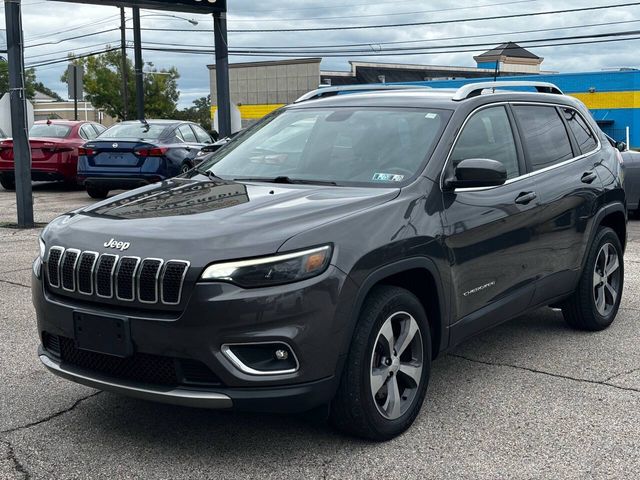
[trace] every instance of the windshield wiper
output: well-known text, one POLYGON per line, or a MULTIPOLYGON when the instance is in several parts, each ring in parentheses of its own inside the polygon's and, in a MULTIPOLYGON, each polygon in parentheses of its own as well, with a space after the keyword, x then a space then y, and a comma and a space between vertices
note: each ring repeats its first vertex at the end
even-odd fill
POLYGON ((253 181, 256 182, 274 183, 287 184, 295 184, 318 185, 326 185, 337 186, 337 183, 332 181, 314 180, 297 179, 286 176, 277 176, 279 177, 269 178, 260 177, 250 178, 237 178, 233 181, 242 182, 242 181, 249 182, 253 181))
POLYGON ((203 170, 196 168, 194 169, 200 174, 207 176, 210 180, 215 181, 219 181, 226 182, 228 181, 221 178, 216 175, 210 170, 203 170))

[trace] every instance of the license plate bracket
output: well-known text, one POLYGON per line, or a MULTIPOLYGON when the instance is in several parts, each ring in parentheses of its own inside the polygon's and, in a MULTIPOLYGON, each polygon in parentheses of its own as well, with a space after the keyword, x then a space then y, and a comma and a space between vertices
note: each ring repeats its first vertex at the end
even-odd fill
POLYGON ((75 346, 79 349, 125 358, 133 354, 133 345, 130 332, 130 325, 128 319, 124 317, 108 317, 80 312, 74 312, 73 316, 74 320, 75 346))

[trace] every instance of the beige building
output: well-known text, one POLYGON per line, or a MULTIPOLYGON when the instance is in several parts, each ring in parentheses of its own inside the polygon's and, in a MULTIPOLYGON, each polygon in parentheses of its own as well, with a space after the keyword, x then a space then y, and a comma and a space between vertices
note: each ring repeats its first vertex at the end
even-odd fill
MULTIPOLYGON (((260 118, 279 107, 291 103, 308 91, 318 88, 320 81, 320 58, 310 58, 279 61, 255 62, 231 64, 229 68, 230 94, 232 103, 238 106, 243 122, 247 123, 260 118)), ((212 106, 212 115, 216 109, 217 88, 215 72, 215 65, 209 65, 210 75, 212 106)))
MULTIPOLYGON (((33 101, 35 120, 59 119, 74 120, 74 101, 57 101, 51 97, 40 92, 36 92, 36 96, 33 101)), ((82 101, 78 103, 78 120, 83 120, 97 122, 102 124, 108 127, 116 123, 115 119, 107 115, 102 111, 94 108, 92 103, 82 101)))

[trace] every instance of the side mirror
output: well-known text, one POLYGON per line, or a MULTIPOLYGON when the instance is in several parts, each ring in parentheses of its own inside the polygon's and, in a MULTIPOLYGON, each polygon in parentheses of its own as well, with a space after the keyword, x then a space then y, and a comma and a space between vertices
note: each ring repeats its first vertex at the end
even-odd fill
POLYGON ((504 184, 507 179, 507 174, 505 166, 502 163, 495 160, 479 158, 464 159, 459 163, 455 169, 453 178, 447 179, 444 184, 448 189, 463 188, 473 188, 498 186, 504 184))
POLYGON ((627 146, 625 142, 622 141, 616 142, 615 148, 616 147, 620 152, 624 152, 627 150, 627 146))

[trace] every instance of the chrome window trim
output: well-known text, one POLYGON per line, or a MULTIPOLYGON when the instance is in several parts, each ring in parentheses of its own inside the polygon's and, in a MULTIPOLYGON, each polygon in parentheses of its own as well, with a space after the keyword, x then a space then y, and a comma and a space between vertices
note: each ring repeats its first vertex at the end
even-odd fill
MULTIPOLYGON (((542 169, 533 171, 508 180, 504 184, 496 186, 484 187, 455 188, 452 192, 472 192, 490 190, 514 183, 551 170, 562 167, 569 164, 596 153, 601 150, 602 146, 599 136, 595 134, 590 124, 579 111, 575 107, 558 103, 517 101, 505 101, 482 105, 473 110, 465 119, 453 142, 443 166, 440 178, 440 188, 442 192, 447 192, 444 187, 445 174, 447 166, 450 162, 452 153, 456 146, 459 138, 470 118, 479 111, 487 108, 510 105, 513 106, 522 105, 547 106, 571 109, 578 113, 583 119, 598 142, 596 148, 591 151, 542 169)), ((515 139, 516 132, 513 132, 515 139)))
POLYGON ((76 273, 77 263, 80 257, 81 251, 77 249, 73 248, 66 249, 63 257, 61 257, 60 265, 59 270, 59 277, 61 286, 63 290, 70 292, 76 292, 76 273), (64 260, 69 253, 76 253, 76 257, 72 267, 72 273, 73 286, 70 290, 64 286, 64 282, 61 274, 63 273, 64 260))
POLYGON ((137 296, 139 302, 147 304, 154 304, 158 303, 159 297, 159 292, 158 294, 159 287, 158 282, 159 284, 160 274, 162 272, 164 261, 163 259, 150 257, 148 258, 144 258, 140 263, 139 268, 137 268, 136 276, 137 296), (153 301, 149 301, 143 300, 140 294, 140 275, 142 271, 143 266, 146 261, 159 261, 160 263, 156 272, 155 279, 155 295, 153 301))
POLYGON ((60 288, 61 284, 60 271, 60 266, 65 250, 63 247, 57 246, 52 246, 47 253, 47 261, 45 262, 47 267, 47 280, 50 286, 54 288, 60 288), (58 280, 57 284, 53 284, 49 275, 49 261, 51 252, 55 250, 56 251, 60 251, 60 256, 57 263, 56 268, 58 275, 58 280))
POLYGON ((160 302, 167 305, 179 305, 181 301, 182 297, 182 292, 184 284, 185 279, 190 267, 190 262, 183 260, 172 259, 166 261, 162 269, 162 273, 160 281, 160 302), (164 277, 168 264, 173 262, 185 264, 186 266, 182 275, 178 292, 178 298, 177 302, 169 302, 165 301, 164 296, 164 287, 163 283, 164 277))
POLYGON ((78 261, 86 254, 93 256, 93 262, 89 276, 90 282, 91 291, 88 293, 80 291, 79 272, 79 268, 75 271, 77 289, 78 293, 83 295, 92 296, 95 290, 94 285, 94 277, 95 267, 97 263, 99 256, 98 252, 92 251, 84 251, 79 254, 78 261))
POLYGON ((261 342, 231 343, 222 344, 221 350, 225 357, 238 369, 244 373, 251 375, 263 376, 291 374, 296 372, 299 370, 300 366, 298 359, 293 348, 287 343, 283 341, 263 341, 261 342), (265 345, 266 344, 276 344, 285 345, 292 354, 295 361, 296 367, 292 369, 278 370, 271 371, 257 370, 250 367, 243 363, 232 351, 231 347, 236 346, 265 345))
POLYGON ((115 274, 115 280, 114 284, 115 288, 115 298, 118 300, 128 302, 132 302, 136 300, 136 277, 139 265, 141 260, 140 257, 134 256, 122 256, 118 263, 118 267, 115 274), (132 274, 131 299, 121 298, 118 293, 119 282, 118 278, 120 270, 122 263, 126 259, 132 259, 137 260, 132 274))
POLYGON ((107 253, 105 253, 99 256, 99 262, 105 257, 114 257, 114 262, 110 274, 110 289, 111 295, 107 296, 102 295, 98 293, 98 277, 97 279, 98 270, 95 271, 95 279, 96 289, 95 287, 96 296, 101 298, 112 299, 114 296, 114 276, 115 270, 119 262, 119 255, 107 253))

